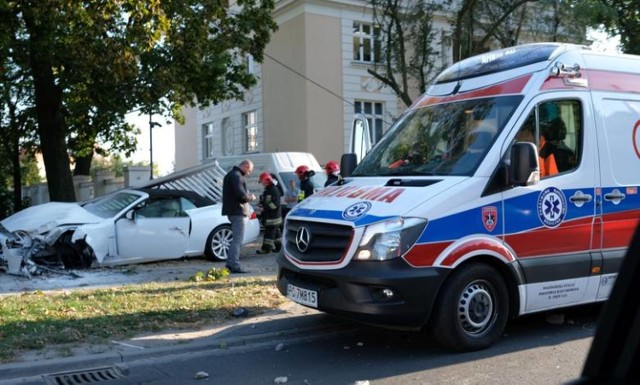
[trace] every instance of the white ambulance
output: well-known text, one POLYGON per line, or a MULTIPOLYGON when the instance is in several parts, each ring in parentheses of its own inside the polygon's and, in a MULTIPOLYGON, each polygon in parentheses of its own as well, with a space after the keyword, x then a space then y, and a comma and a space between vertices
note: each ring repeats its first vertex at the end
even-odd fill
POLYGON ((362 322, 396 328, 429 329, 441 344, 456 351, 484 349, 499 339, 509 318, 530 313, 606 300, 640 215, 640 57, 599 53, 582 46, 542 42, 495 51, 463 60, 441 73, 425 94, 394 124, 341 185, 326 188, 301 203, 288 215, 285 227, 285 248, 279 258, 278 288, 282 294, 303 305, 362 322))

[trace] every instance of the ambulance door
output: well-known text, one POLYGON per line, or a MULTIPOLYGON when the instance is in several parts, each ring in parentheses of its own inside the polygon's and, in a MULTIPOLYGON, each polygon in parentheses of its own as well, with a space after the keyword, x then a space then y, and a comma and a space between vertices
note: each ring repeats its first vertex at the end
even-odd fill
POLYGON ((587 93, 565 93, 560 98, 552 99, 547 95, 535 98, 529 105, 512 134, 515 141, 531 141, 538 147, 541 176, 539 182, 526 186, 513 187, 503 193, 504 207, 505 242, 514 250, 526 281, 525 312, 557 307, 593 300, 598 286, 590 279, 592 264, 591 244, 595 203, 596 164, 595 143, 591 121, 591 111, 587 93))
POLYGON ((598 299, 604 299, 608 297, 640 217, 640 197, 637 190, 640 185, 640 96, 631 96, 620 94, 593 93, 594 104, 599 109, 600 119, 597 119, 597 132, 601 171, 601 216, 602 220, 601 233, 601 247, 603 259, 602 274, 598 299))

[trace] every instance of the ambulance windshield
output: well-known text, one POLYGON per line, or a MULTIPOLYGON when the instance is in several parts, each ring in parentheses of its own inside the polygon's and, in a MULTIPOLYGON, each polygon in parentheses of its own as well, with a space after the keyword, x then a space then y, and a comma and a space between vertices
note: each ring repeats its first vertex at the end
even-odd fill
POLYGON ((523 98, 520 94, 459 101, 432 105, 410 111, 397 121, 354 170, 352 176, 424 176, 439 175, 468 176, 472 175, 523 98))

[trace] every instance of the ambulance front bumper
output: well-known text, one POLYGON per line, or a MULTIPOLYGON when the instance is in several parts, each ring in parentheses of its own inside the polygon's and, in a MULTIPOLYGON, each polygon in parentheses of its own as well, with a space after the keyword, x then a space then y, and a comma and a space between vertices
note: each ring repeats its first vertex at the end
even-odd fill
POLYGON ((299 303, 328 313, 364 323, 393 328, 410 329, 420 329, 427 323, 440 288, 450 269, 438 268, 418 268, 412 267, 400 258, 387 261, 353 261, 345 267, 337 270, 303 270, 289 262, 281 252, 277 259, 279 269, 277 285, 280 293, 299 303))

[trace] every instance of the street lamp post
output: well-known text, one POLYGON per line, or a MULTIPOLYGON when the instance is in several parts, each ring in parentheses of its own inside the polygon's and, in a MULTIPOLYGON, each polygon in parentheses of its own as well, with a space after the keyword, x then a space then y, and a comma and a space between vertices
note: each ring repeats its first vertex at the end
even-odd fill
POLYGON ((149 117, 149 131, 150 143, 149 141, 150 147, 150 180, 154 179, 153 170, 153 137, 152 133, 153 127, 152 115, 150 112, 149 117))

